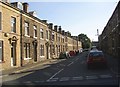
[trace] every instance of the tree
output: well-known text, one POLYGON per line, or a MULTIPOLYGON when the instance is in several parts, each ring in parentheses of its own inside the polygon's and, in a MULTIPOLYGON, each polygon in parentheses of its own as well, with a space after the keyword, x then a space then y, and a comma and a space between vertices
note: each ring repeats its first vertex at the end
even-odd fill
POLYGON ((88 38, 86 34, 81 33, 81 34, 78 35, 79 41, 83 42, 82 43, 82 48, 85 49, 86 48, 90 48, 91 44, 91 42, 89 38, 88 38))

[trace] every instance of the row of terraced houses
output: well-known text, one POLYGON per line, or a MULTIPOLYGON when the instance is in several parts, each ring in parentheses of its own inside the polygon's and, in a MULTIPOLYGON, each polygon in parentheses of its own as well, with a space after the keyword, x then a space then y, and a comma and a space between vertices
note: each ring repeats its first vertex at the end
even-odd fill
POLYGON ((47 23, 47 20, 42 20, 37 17, 34 11, 30 12, 28 11, 28 7, 29 7, 28 3, 15 2, 11 3, 8 1, 0 1, 0 65, 2 65, 1 69, 10 69, 16 67, 20 67, 25 65, 28 64, 45 60, 49 59, 58 58, 60 53, 61 52, 65 51, 69 52, 71 50, 79 50, 77 49, 81 48, 81 42, 79 41, 77 36, 71 36, 71 34, 68 30, 66 33, 63 29, 62 31, 62 27, 57 25, 53 25, 53 23, 47 23))
POLYGON ((103 32, 102 33, 99 37, 99 41, 100 47, 104 52, 112 56, 120 58, 120 1, 119 1, 112 15, 108 21, 108 22, 104 28, 103 32))

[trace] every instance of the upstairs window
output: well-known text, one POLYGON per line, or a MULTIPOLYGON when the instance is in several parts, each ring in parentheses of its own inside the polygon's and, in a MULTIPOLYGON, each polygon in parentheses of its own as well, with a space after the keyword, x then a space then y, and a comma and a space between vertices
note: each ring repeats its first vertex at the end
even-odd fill
POLYGON ((40 29, 40 38, 44 39, 42 38, 44 38, 44 34, 43 29, 40 29))
POLYGON ((46 32, 46 39, 49 39, 49 36, 48 38, 49 34, 47 29, 46 32))
POLYGON ((44 45, 40 45, 40 56, 44 56, 44 45))
POLYGON ((11 17, 11 32, 17 33, 16 32, 16 18, 15 17, 11 17))
POLYGON ((53 31, 52 36, 52 37, 53 42, 55 38, 54 33, 53 31))
POLYGON ((34 30, 34 37, 37 37, 37 28, 34 24, 33 28, 34 30))
POLYGON ((29 36, 29 23, 25 22, 25 35, 28 36, 29 36))
POLYGON ((25 53, 25 58, 30 58, 30 43, 25 43, 24 47, 25 53))

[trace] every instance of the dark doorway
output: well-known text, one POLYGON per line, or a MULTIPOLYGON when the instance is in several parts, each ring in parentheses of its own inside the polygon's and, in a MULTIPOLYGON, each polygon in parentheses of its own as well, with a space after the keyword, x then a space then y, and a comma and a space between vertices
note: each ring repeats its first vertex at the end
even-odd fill
POLYGON ((46 46, 46 54, 48 60, 49 58, 48 46, 46 46))
POLYGON ((37 62, 37 45, 35 43, 34 48, 34 62, 37 62))
POLYGON ((11 45, 11 66, 16 66, 16 42, 12 42, 11 45))

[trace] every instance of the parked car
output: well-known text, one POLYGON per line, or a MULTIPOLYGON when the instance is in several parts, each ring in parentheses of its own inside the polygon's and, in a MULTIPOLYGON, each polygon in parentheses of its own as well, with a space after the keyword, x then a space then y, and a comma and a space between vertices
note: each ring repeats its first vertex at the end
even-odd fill
POLYGON ((79 53, 82 53, 83 52, 83 48, 80 48, 79 51, 79 53))
POLYGON ((70 51, 69 53, 70 57, 75 56, 75 52, 74 51, 70 51))
POLYGON ((83 49, 83 52, 88 51, 90 50, 88 49, 83 49))
POLYGON ((91 49, 92 50, 97 50, 97 47, 96 46, 92 46, 91 49))
POLYGON ((87 67, 88 69, 95 68, 102 67, 106 68, 107 66, 107 62, 102 51, 96 50, 92 50, 88 53, 87 62, 87 67))
POLYGON ((59 59, 69 58, 70 57, 68 52, 61 52, 59 56, 59 59))

